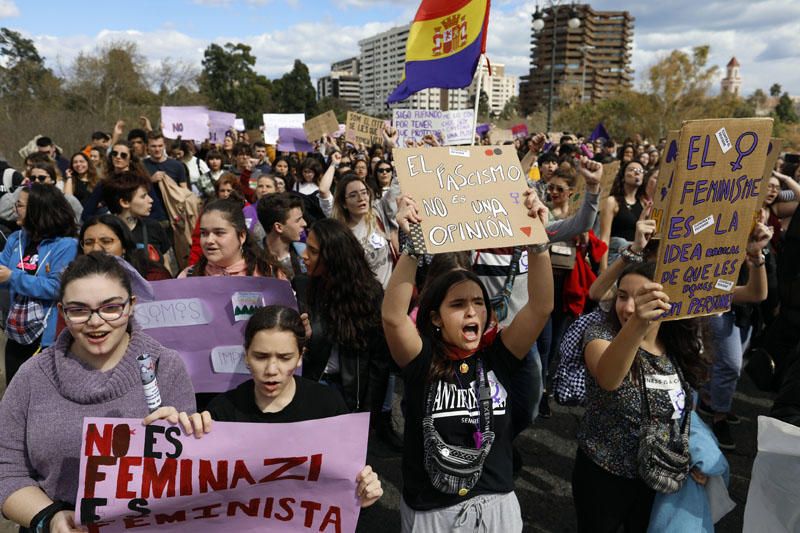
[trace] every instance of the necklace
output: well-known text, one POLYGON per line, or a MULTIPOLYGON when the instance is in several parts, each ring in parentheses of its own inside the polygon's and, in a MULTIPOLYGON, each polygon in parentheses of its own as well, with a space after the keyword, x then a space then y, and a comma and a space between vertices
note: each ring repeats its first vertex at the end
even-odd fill
MULTIPOLYGON (((477 389, 470 388, 475 396, 479 411, 481 409, 480 400, 480 381, 483 376, 483 370, 481 362, 479 360, 477 364, 475 381, 477 386, 477 389)), ((475 429, 473 433, 473 438, 476 450, 480 448, 483 442, 483 435, 481 431, 480 420, 480 414, 477 422, 471 422, 475 429)), ((465 388, 459 377, 458 373, 454 372, 454 375, 461 389, 465 388)), ((464 374, 469 368, 466 363, 462 363, 459 370, 464 374), (463 369, 466 365, 467 369, 463 369)), ((471 415, 469 420, 472 420, 471 415)))

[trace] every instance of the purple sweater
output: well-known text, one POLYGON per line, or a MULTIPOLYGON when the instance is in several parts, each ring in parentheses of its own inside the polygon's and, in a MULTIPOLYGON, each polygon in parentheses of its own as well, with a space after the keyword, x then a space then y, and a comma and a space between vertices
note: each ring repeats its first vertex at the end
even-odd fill
POLYGON ((0 508, 12 493, 27 486, 38 486, 52 499, 74 503, 77 494, 83 417, 119 417, 144 418, 148 413, 136 357, 142 353, 149 353, 158 364, 157 376, 163 404, 192 413, 196 410, 193 387, 183 362, 177 352, 164 347, 140 329, 134 329, 125 355, 112 371, 101 372, 86 365, 69 352, 72 338, 68 330, 64 330, 53 345, 25 362, 14 377, 0 403, 0 508))

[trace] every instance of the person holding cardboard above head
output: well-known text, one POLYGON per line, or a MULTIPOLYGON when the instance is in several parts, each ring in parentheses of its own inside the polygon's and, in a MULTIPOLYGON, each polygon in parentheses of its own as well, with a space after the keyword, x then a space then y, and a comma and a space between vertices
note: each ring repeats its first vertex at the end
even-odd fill
MULTIPOLYGON (((417 251, 410 243, 404 250, 391 277, 382 305, 383 325, 393 358, 403 372, 407 405, 403 467, 404 488, 401 503, 401 528, 403 532, 428 532, 449 531, 469 523, 489 531, 520 532, 523 526, 513 482, 511 408, 507 386, 546 323, 553 306, 553 287, 549 256, 542 245, 529 247, 528 300, 508 327, 499 333, 486 335, 491 316, 487 291, 477 276, 466 270, 453 270, 430 282, 423 294, 415 326, 407 316, 417 268, 417 251), (463 394, 473 395, 478 401, 471 405, 468 414, 454 400, 463 394)), ((421 222, 412 198, 403 197, 397 219, 403 231, 410 234, 412 224, 421 222)), ((531 217, 545 221, 547 210, 530 188, 526 204, 531 217)))

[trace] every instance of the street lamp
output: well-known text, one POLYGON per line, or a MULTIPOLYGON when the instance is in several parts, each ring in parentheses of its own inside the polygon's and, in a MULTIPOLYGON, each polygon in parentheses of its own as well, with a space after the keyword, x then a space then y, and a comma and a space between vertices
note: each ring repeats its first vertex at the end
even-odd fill
POLYGON ((583 104, 585 99, 586 68, 587 51, 595 49, 595 46, 589 45, 584 45, 580 47, 582 54, 582 74, 581 97, 581 104, 583 104))
MULTIPOLYGON (((546 0, 552 15, 552 31, 551 50, 550 75, 548 97, 547 131, 550 132, 552 124, 552 116, 554 97, 555 73, 554 69, 556 57, 556 31, 559 9, 562 5, 563 0, 546 0)), ((537 32, 542 30, 545 26, 544 15, 537 4, 533 17, 532 28, 537 32)), ((573 3, 570 7, 567 24, 568 29, 576 29, 582 25, 573 3)))

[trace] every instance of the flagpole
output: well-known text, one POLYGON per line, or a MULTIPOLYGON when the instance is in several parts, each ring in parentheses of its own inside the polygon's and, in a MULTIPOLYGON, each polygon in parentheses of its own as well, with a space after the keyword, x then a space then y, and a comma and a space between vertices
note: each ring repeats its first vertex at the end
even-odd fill
POLYGON ((478 116, 478 112, 480 99, 482 75, 481 68, 483 61, 484 56, 482 53, 479 57, 478 63, 476 71, 478 72, 478 80, 476 84, 476 91, 475 96, 474 111, 471 146, 475 146, 475 140, 478 116))

